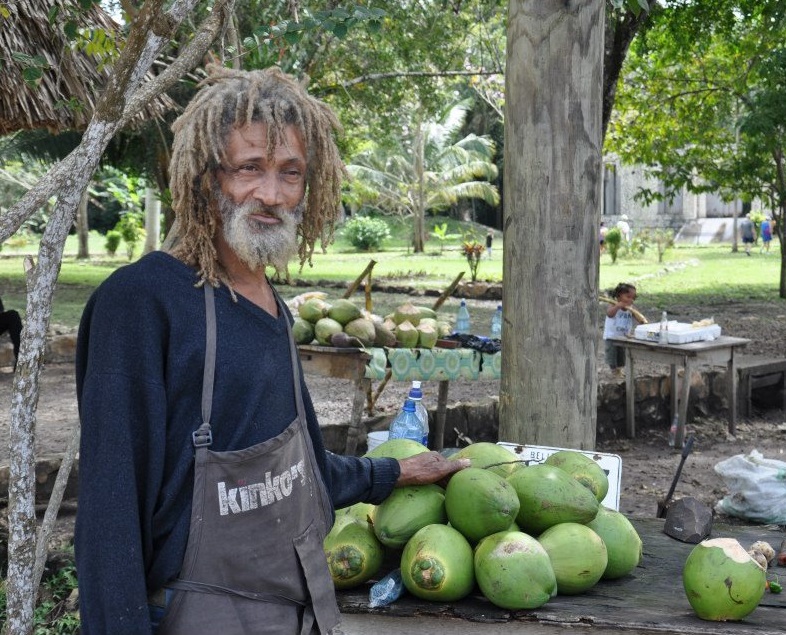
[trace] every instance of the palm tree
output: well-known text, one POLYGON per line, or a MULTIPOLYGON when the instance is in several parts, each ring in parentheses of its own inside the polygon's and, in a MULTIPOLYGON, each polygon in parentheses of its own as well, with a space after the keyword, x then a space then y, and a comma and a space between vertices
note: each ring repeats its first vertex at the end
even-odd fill
POLYGON ((345 202, 354 209, 369 204, 385 213, 413 217, 413 248, 416 253, 424 251, 426 211, 433 213, 446 210, 461 199, 479 199, 495 207, 500 201, 498 189, 493 182, 499 173, 494 163, 495 144, 489 137, 471 134, 456 142, 451 143, 466 114, 466 107, 462 105, 452 108, 444 122, 423 123, 418 119, 413 125, 408 140, 405 134, 399 147, 390 149, 374 144, 354 157, 354 161, 347 166, 352 179, 344 197, 345 202))

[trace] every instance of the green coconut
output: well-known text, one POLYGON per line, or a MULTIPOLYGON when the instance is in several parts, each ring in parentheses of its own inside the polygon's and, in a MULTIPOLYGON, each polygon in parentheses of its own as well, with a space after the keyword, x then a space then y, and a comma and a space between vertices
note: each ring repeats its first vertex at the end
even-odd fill
POLYGON ((565 522, 589 523, 596 515, 600 505, 594 495, 566 472, 552 465, 538 464, 514 471, 508 478, 518 495, 521 506, 516 521, 526 533, 537 535, 554 525, 565 522))
POLYGON ((334 527, 347 522, 359 522, 362 524, 369 524, 373 522, 374 513, 376 506, 372 504, 360 502, 342 509, 336 510, 335 515, 334 527))
POLYGON ((340 333, 344 330, 341 324, 329 317, 323 317, 317 321, 314 328, 315 330, 315 337, 319 343, 326 346, 331 345, 331 337, 335 334, 340 333))
POLYGON ((391 317, 387 317, 383 320, 382 325, 383 327, 395 335, 397 325, 391 317))
POLYGON ((351 336, 356 337, 362 342, 364 346, 370 346, 374 344, 376 332, 374 323, 370 320, 363 318, 358 318, 351 321, 344 326, 344 332, 351 336))
POLYGON ((397 342, 398 340, 399 345, 405 348, 417 348, 419 337, 419 332, 415 326, 409 321, 404 321, 398 325, 395 331, 397 342))
POLYGON ((444 524, 447 520, 444 501, 444 489, 434 484, 401 487, 397 488, 376 508, 374 516, 374 532, 383 545, 394 548, 403 548, 409 539, 421 528, 431 524, 444 524))
POLYGON ((569 450, 561 450, 551 455, 545 460, 545 464, 552 465, 565 471, 590 490, 599 502, 605 498, 608 492, 609 486, 608 478, 605 472, 596 461, 580 452, 569 450))
POLYGON ((393 314, 393 321, 398 325, 408 321, 413 326, 417 326, 421 317, 421 313, 419 309, 410 302, 406 302, 396 308, 393 314))
POLYGON ((306 320, 298 316, 295 316, 292 327, 292 331, 295 342, 299 345, 309 344, 313 341, 315 336, 314 325, 306 320))
POLYGON ((318 298, 313 298, 308 300, 299 306, 298 311, 299 316, 312 324, 316 324, 317 321, 327 316, 330 305, 326 302, 318 298))
POLYGON ((415 305, 419 312, 422 319, 430 319, 437 320, 437 314, 436 310, 432 309, 432 308, 420 305, 415 305))
POLYGON ((455 602, 468 595, 474 587, 474 569, 472 548, 464 536, 452 527, 440 524, 432 524, 419 529, 405 545, 401 558, 401 573, 404 586, 415 596, 427 600, 443 602, 455 602))
POLYGON ((428 325, 431 326, 436 329, 437 325, 437 320, 434 318, 425 317, 421 317, 420 322, 419 320, 418 326, 428 325))
POLYGON ((498 607, 511 610, 537 609, 557 594, 557 581, 548 554, 536 539, 522 532, 504 531, 486 537, 477 545, 474 555, 475 576, 478 586, 485 597, 498 607))
POLYGON ((601 506, 595 518, 586 525, 597 533, 607 546, 608 562, 602 577, 604 579, 616 579, 629 574, 638 566, 642 557, 642 541, 636 530, 625 515, 615 510, 601 506))
POLYGON ((356 319, 361 317, 361 309, 350 300, 342 298, 334 301, 327 312, 327 316, 335 320, 341 324, 346 325, 356 319))
POLYGON ((683 585, 689 602, 699 618, 711 621, 739 621, 755 610, 764 595, 766 580, 766 571, 740 544, 737 540, 730 538, 716 538, 701 542, 692 550, 685 562, 683 569, 683 585))
POLYGON ((385 553, 383 547, 376 537, 370 525, 357 522, 345 522, 335 525, 325 538, 323 545, 329 571, 335 587, 339 589, 348 589, 359 585, 376 576, 382 565, 385 553))
POLYGON ((601 578, 606 568, 608 560, 606 547, 600 536, 587 526, 582 524, 567 522, 550 527, 539 536, 538 540, 548 554, 557 582, 558 595, 573 595, 582 593, 593 587, 601 578))
POLYGON ((449 322, 438 320, 437 324, 437 328, 438 336, 441 338, 449 336, 453 331, 453 327, 449 322))
POLYGON ((430 451, 426 446, 414 440, 403 438, 388 439, 363 456, 373 458, 392 458, 400 460, 422 453, 430 451))
POLYGON ((394 347, 397 343, 395 333, 389 329, 382 323, 374 322, 375 335, 374 338, 374 346, 383 347, 394 347))
POLYGON ((430 349, 434 347, 438 338, 437 333, 434 327, 428 324, 424 324, 422 322, 416 327, 419 333, 418 342, 418 346, 421 348, 430 349))
POLYGON ((449 523, 463 534, 470 542, 475 543, 486 536, 509 528, 516 517, 520 504, 515 490, 502 476, 481 468, 469 467, 454 474, 448 483, 445 493, 445 506, 449 523))
POLYGON ((515 471, 517 466, 522 464, 517 462, 517 457, 502 446, 489 442, 477 442, 463 448, 449 457, 450 461, 465 458, 470 459, 472 467, 488 469, 496 474, 506 478, 515 471))

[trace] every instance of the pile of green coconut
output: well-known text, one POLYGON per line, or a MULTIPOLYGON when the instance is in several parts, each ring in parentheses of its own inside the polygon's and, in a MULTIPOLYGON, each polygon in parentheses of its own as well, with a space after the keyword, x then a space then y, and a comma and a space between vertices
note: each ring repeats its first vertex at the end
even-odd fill
MULTIPOLYGON (((334 585, 344 590, 381 577, 384 562, 398 563, 405 588, 418 598, 442 602, 458 601, 477 589, 496 606, 513 610, 538 608, 555 596, 582 594, 603 580, 627 577, 639 564, 643 546, 637 531, 623 514, 600 504, 608 492, 608 477, 593 459, 579 452, 563 450, 551 455, 543 464, 526 466, 504 447, 491 443, 474 443, 450 457, 471 459, 471 466, 453 475, 444 489, 436 484, 396 488, 381 505, 358 504, 338 511, 334 526, 323 543, 334 585)), ((402 459, 428 449, 408 439, 391 439, 379 445, 366 456, 402 459)))
POLYGON ((397 307, 393 313, 383 317, 367 311, 348 299, 340 299, 330 302, 320 298, 311 298, 298 306, 293 327, 293 334, 297 344, 313 344, 338 347, 382 347, 433 348, 439 338, 451 334, 452 325, 440 316, 433 309, 407 302, 397 307))

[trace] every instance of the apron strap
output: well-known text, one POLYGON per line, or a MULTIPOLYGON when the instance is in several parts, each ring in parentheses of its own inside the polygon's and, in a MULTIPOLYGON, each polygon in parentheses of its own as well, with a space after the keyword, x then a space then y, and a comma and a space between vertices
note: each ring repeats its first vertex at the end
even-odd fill
POLYGON ((283 317, 286 324, 286 329, 290 347, 290 355, 293 374, 293 379, 297 414, 300 419, 305 420, 305 409, 302 395, 301 384, 299 355, 295 341, 292 332, 287 310, 283 301, 273 285, 270 284, 271 289, 278 304, 279 310, 283 317))
POLYGON ((192 441, 195 448, 206 448, 212 445, 212 433, 210 423, 214 385, 216 354, 217 341, 214 290, 210 282, 205 282, 203 286, 205 298, 206 320, 206 345, 205 360, 203 370, 203 381, 201 401, 202 423, 198 429, 192 433, 192 441))

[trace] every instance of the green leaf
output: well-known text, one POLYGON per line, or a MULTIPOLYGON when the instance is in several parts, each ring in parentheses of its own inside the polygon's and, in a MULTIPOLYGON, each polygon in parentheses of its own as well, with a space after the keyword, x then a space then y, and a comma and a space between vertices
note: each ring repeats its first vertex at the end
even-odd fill
POLYGON ((367 23, 367 28, 370 33, 377 33, 381 30, 382 26, 382 22, 380 20, 372 19, 367 23))
POLYGON ((30 66, 23 69, 22 74, 25 83, 32 87, 36 86, 41 79, 43 74, 41 68, 37 67, 30 66))
POLYGON ((253 34, 258 37, 264 38, 266 36, 270 33, 270 27, 266 25, 261 25, 253 29, 253 34))
POLYGON ((32 65, 42 68, 48 68, 49 65, 47 61, 42 55, 37 55, 32 58, 32 65))
POLYGON ((347 35, 348 29, 346 24, 342 22, 343 23, 338 23, 332 28, 332 32, 337 38, 342 39, 347 35))
POLYGON ((64 33, 69 40, 75 40, 78 34, 78 29, 77 25, 75 21, 69 20, 63 27, 64 33))
POLYGON ((21 52, 12 52, 11 55, 12 59, 26 66, 30 66, 33 65, 33 60, 32 56, 26 54, 21 52))
POLYGON ((95 3, 94 0, 79 0, 79 4, 82 9, 85 10, 89 10, 93 5, 95 3))
POLYGON ((299 42, 302 34, 299 32, 293 32, 287 31, 283 36, 284 39, 288 44, 293 45, 299 42))

